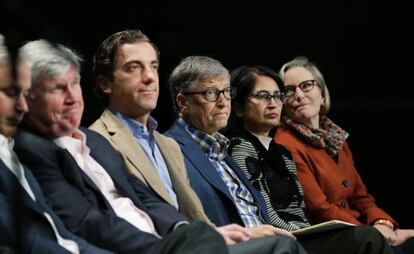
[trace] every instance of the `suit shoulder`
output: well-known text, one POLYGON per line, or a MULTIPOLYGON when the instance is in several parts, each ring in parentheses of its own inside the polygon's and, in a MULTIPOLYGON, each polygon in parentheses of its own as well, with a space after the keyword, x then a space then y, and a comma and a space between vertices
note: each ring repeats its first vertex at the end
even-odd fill
POLYGON ((102 118, 99 118, 89 126, 88 129, 93 130, 100 133, 102 131, 106 129, 104 124, 102 120, 100 119, 102 118))
POLYGON ((177 125, 178 124, 173 124, 170 129, 165 132, 164 131, 164 135, 169 137, 173 139, 176 143, 178 143, 181 148, 185 147, 185 146, 195 143, 195 142, 191 137, 189 133, 183 128, 177 125))
POLYGON ((83 127, 81 127, 80 130, 86 134, 88 138, 103 138, 103 136, 99 133, 97 131, 93 130, 83 127))
POLYGON ((158 131, 154 131, 154 135, 158 141, 160 141, 166 143, 170 146, 171 146, 175 147, 179 149, 179 146, 175 139, 174 139, 171 137, 164 134, 159 133, 158 131))
POLYGON ((26 130, 19 130, 15 136, 14 135, 15 145, 14 150, 19 151, 19 150, 23 150, 42 151, 46 149, 56 148, 57 147, 53 142, 53 141, 47 138, 31 132, 26 130))
POLYGON ((96 147, 97 146, 101 146, 105 144, 110 146, 111 148, 112 146, 106 138, 101 134, 93 130, 86 128, 81 128, 81 129, 87 137, 87 142, 88 146, 96 147))

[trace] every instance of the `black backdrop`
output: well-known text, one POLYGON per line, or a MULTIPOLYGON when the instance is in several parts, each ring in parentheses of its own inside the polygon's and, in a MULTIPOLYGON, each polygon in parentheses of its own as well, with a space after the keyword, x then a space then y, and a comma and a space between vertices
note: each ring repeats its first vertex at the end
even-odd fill
POLYGON ((0 32, 6 36, 9 45, 14 49, 27 40, 44 38, 67 45, 78 50, 85 58, 82 73, 82 83, 86 106, 83 124, 88 125, 98 117, 101 109, 92 97, 90 89, 93 84, 91 72, 91 58, 98 44, 110 34, 119 30, 139 28, 157 44, 161 51, 161 92, 158 107, 152 115, 158 119, 161 131, 166 130, 173 121, 172 105, 166 84, 168 74, 181 58, 190 55, 209 55, 219 60, 230 69, 243 64, 263 64, 278 70, 283 63, 298 55, 305 55, 317 61, 326 78, 332 97, 333 105, 330 117, 351 134, 349 141, 358 168, 371 193, 377 198, 378 204, 396 218, 402 226, 414 228, 414 223, 410 209, 413 200, 412 162, 413 128, 410 122, 414 112, 414 98, 412 94, 413 46, 413 23, 408 4, 398 0, 381 3, 374 1, 269 1, 259 0, 246 2, 218 0, 200 1, 111 1, 46 1, 0 0, 0 32))

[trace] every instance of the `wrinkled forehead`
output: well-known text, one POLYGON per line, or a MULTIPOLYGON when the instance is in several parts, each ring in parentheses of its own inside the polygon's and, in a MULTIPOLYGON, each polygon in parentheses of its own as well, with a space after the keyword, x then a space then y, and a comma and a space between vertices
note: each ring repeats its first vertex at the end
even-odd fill
POLYGON ((227 75, 220 75, 218 76, 210 76, 202 77, 196 82, 195 83, 194 88, 197 89, 219 88, 221 89, 230 86, 230 81, 227 75))
POLYGON ((313 74, 310 70, 306 68, 301 66, 296 66, 298 67, 293 67, 289 69, 284 73, 283 78, 285 85, 292 85, 296 86, 303 82, 303 81, 315 79, 314 75, 313 74))
POLYGON ((153 46, 149 42, 143 41, 131 43, 125 43, 119 46, 115 52, 114 59, 114 64, 121 64, 125 62, 138 61, 148 61, 150 62, 159 61, 157 52, 153 46))
MULTIPOLYGON (((78 68, 74 65, 67 65, 69 66, 65 66, 65 68, 48 71, 43 72, 39 72, 37 77, 35 78, 34 79, 32 75, 32 81, 34 82, 32 87, 33 89, 37 89, 39 87, 43 87, 48 84, 66 84, 66 85, 80 82, 80 78, 81 78, 78 68)), ((33 75, 33 71, 31 74, 33 75)))

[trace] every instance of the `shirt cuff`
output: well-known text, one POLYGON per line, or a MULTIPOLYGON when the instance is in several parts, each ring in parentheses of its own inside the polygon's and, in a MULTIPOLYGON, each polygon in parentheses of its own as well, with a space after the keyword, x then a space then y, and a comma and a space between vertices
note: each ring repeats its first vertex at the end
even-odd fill
POLYGON ((180 221, 176 223, 173 227, 172 231, 174 231, 178 229, 180 227, 186 225, 190 224, 189 223, 188 221, 180 221))

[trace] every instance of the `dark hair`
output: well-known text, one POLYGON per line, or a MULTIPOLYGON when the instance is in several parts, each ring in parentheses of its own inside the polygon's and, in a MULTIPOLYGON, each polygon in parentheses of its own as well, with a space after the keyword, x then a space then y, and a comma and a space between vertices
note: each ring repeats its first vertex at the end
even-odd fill
POLYGON ((284 93, 284 84, 282 80, 276 72, 269 68, 265 66, 252 66, 254 67, 246 66, 242 66, 235 69, 231 72, 231 86, 236 88, 237 92, 236 96, 232 101, 232 107, 236 103, 242 106, 245 104, 246 99, 253 89, 257 81, 257 76, 266 76, 272 78, 277 84, 279 89, 284 93))
POLYGON ((106 99, 106 95, 101 92, 97 79, 101 76, 113 81, 113 76, 114 62, 117 56, 117 52, 120 47, 125 44, 131 44, 141 42, 145 42, 149 43, 153 47, 156 52, 158 59, 159 57, 159 51, 155 44, 153 44, 149 38, 143 33, 139 30, 127 30, 118 32, 111 35, 104 40, 97 49, 93 58, 93 69, 95 81, 97 83, 95 87, 97 94, 106 99))
POLYGON ((242 120, 234 112, 235 106, 244 106, 247 98, 254 88, 257 82, 257 76, 266 76, 272 78, 276 83, 281 92, 284 92, 284 84, 282 80, 278 74, 274 71, 268 67, 259 65, 257 66, 241 66, 231 71, 231 86, 236 88, 237 92, 236 96, 232 101, 232 112, 227 126, 224 130, 220 131, 226 135, 231 135, 231 131, 232 132, 237 129, 240 129, 240 126, 243 126, 242 120))

